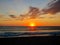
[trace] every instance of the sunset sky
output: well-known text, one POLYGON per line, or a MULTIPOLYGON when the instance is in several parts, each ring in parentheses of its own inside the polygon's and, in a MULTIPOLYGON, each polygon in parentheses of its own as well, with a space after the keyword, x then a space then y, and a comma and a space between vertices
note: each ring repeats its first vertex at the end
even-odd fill
POLYGON ((48 3, 52 1, 50 0, 0 0, 0 26, 27 26, 31 23, 34 23, 38 26, 60 26, 60 12, 56 14, 51 15, 53 14, 46 14, 39 16, 42 18, 37 17, 39 18, 33 19, 29 19, 21 20, 18 18, 20 15, 21 14, 26 14, 29 10, 30 5, 31 6, 36 7, 40 9, 41 9, 45 8, 48 3), (17 18, 12 18, 8 15, 15 15, 16 17, 17 18))

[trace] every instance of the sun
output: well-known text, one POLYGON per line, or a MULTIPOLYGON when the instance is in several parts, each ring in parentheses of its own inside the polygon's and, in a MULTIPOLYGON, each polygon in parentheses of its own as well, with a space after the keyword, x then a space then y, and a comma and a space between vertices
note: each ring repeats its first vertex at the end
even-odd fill
POLYGON ((36 27, 35 23, 30 22, 32 23, 29 24, 30 28, 29 26, 30 31, 35 31, 35 25, 36 27))
POLYGON ((30 23, 29 26, 33 26, 32 27, 37 25, 34 24, 36 23, 30 23))

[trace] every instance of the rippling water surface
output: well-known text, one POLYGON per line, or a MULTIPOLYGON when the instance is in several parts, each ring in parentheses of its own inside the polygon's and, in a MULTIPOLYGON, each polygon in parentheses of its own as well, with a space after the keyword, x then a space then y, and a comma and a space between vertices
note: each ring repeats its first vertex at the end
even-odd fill
POLYGON ((27 26, 0 26, 0 37, 25 37, 38 36, 60 36, 60 26, 37 26, 33 27, 27 26))

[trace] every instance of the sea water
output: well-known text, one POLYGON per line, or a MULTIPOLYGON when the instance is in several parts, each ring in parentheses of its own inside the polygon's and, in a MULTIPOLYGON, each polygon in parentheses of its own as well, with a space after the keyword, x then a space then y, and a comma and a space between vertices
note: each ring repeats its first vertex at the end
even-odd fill
POLYGON ((25 37, 38 36, 60 36, 60 26, 36 26, 32 27, 28 26, 0 26, 0 37, 25 37))

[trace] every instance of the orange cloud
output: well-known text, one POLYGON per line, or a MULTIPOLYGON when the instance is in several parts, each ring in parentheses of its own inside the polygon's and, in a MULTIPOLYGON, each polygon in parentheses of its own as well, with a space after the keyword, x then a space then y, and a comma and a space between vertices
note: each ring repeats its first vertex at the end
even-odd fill
POLYGON ((0 14, 0 18, 1 18, 5 15, 0 14))

